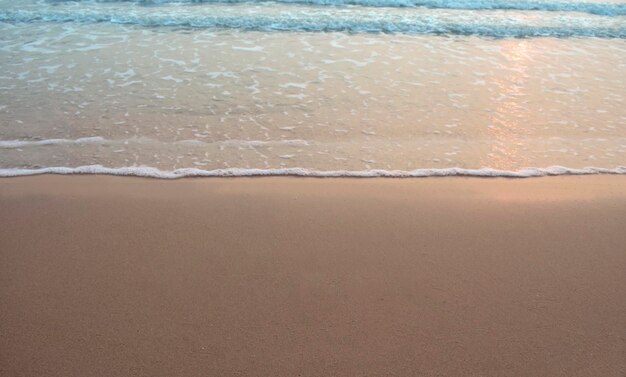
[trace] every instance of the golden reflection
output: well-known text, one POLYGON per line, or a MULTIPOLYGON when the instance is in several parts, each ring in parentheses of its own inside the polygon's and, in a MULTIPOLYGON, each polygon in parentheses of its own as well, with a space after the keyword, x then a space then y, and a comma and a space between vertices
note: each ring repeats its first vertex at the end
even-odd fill
POLYGON ((493 84, 497 89, 492 98, 497 105, 491 118, 491 123, 488 128, 488 133, 492 142, 486 166, 504 170, 513 170, 527 166, 528 158, 522 154, 523 138, 525 133, 524 121, 527 117, 527 109, 523 103, 527 95, 527 86, 528 76, 527 72, 532 61, 532 51, 527 40, 507 40, 502 43, 502 53, 507 62, 506 75, 493 77, 493 84))

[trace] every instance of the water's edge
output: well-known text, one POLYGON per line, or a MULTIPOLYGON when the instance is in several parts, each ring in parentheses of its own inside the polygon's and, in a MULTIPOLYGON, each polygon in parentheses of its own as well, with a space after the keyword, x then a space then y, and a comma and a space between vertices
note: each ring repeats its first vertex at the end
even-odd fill
POLYGON ((240 177, 273 176, 317 177, 374 178, 378 177, 395 178, 408 178, 458 176, 467 177, 491 177, 520 178, 571 175, 595 175, 599 174, 612 175, 626 175, 626 166, 611 168, 588 167, 582 168, 571 168, 559 166, 552 166, 543 168, 531 167, 513 171, 500 170, 488 168, 475 169, 453 168, 446 168, 418 169, 410 171, 400 170, 370 170, 352 171, 346 170, 324 171, 299 168, 273 169, 250 169, 234 168, 210 170, 204 170, 193 168, 187 168, 165 171, 150 167, 127 167, 111 168, 98 165, 89 165, 76 167, 53 167, 33 169, 0 169, 0 177, 14 177, 49 174, 69 175, 80 174, 89 174, 142 177, 164 179, 175 179, 187 177, 240 177))

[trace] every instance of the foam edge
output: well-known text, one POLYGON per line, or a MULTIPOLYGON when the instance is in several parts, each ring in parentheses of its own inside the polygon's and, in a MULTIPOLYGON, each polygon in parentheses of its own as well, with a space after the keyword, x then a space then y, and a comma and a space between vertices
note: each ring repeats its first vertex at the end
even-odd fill
POLYGON ((544 168, 531 167, 513 171, 501 170, 489 168, 474 169, 454 168, 436 168, 418 169, 410 171, 400 170, 362 170, 358 171, 346 170, 320 171, 301 168, 269 169, 254 169, 234 168, 210 170, 205 170, 194 168, 186 168, 169 171, 164 171, 151 167, 127 167, 111 168, 98 165, 89 165, 76 167, 52 167, 33 169, 5 168, 0 170, 0 177, 15 177, 47 174, 70 175, 79 174, 83 175, 92 174, 122 176, 131 176, 164 179, 176 179, 188 177, 235 177, 278 176, 315 177, 321 178, 331 177, 373 178, 377 177, 398 178, 439 177, 450 176, 483 177, 527 178, 534 177, 557 176, 563 175, 626 174, 626 166, 611 168, 588 167, 582 168, 571 168, 559 166, 552 166, 544 168))

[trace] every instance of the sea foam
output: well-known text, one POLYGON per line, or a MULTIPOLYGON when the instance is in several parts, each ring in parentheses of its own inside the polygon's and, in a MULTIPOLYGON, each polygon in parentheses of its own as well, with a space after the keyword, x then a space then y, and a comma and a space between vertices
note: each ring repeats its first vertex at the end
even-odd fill
POLYGON ((14 177, 47 174, 59 174, 63 175, 82 174, 96 174, 122 176, 132 176, 165 179, 176 179, 188 177, 238 177, 271 176, 326 177, 342 177, 365 178, 384 177, 397 178, 440 177, 452 176, 524 178, 567 175, 626 174, 626 165, 614 168, 600 168, 596 167, 572 168, 557 166, 542 168, 526 168, 514 171, 500 170, 489 168, 474 169, 454 168, 444 168, 440 169, 430 168, 407 171, 403 170, 361 170, 357 171, 343 170, 324 171, 299 168, 271 169, 250 169, 234 168, 210 170, 204 170, 193 168, 187 168, 165 171, 151 167, 139 166, 112 168, 99 165, 91 165, 75 167, 53 167, 33 169, 0 169, 0 177, 14 177))
POLYGON ((209 142, 198 140, 182 140, 170 142, 166 142, 146 137, 139 137, 124 139, 108 139, 98 136, 73 139, 54 139, 32 140, 0 140, 0 149, 13 149, 35 147, 59 145, 147 145, 151 144, 158 145, 165 145, 169 144, 187 146, 205 146, 214 145, 230 147, 253 147, 292 146, 306 146, 310 145, 309 141, 298 139, 270 140, 242 140, 234 139, 209 142))

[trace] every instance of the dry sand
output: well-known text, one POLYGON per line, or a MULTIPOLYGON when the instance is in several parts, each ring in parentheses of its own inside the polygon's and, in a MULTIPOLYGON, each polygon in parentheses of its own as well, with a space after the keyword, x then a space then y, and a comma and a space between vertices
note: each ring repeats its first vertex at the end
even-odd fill
POLYGON ((4 376, 469 376, 626 376, 626 176, 558 177, 522 180, 454 178, 432 179, 312 179, 290 178, 188 179, 173 181, 101 176, 41 176, 0 180, 0 374, 4 376))

